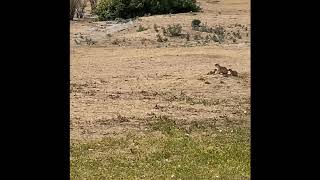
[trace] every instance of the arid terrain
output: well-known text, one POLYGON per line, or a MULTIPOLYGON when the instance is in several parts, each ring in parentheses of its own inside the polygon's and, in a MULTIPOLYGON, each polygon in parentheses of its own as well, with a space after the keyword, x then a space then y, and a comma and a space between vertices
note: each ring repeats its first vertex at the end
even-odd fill
POLYGON ((84 20, 70 21, 71 65, 70 99, 71 109, 70 133, 72 142, 85 142, 113 137, 122 137, 129 133, 134 134, 144 134, 150 130, 150 122, 159 117, 167 117, 175 120, 177 124, 187 132, 194 123, 212 127, 216 130, 230 132, 238 128, 250 129, 250 0, 199 0, 203 12, 165 15, 146 16, 124 22, 120 21, 106 22, 95 22, 88 18, 84 20), (192 30, 191 23, 193 19, 198 19, 210 26, 223 26, 229 33, 238 32, 241 37, 235 40, 231 39, 221 43, 215 42, 205 37, 210 33, 192 30), (164 37, 161 28, 178 23, 182 25, 183 36, 175 37, 166 37, 167 41, 157 42, 157 33, 164 37), (231 76, 227 77, 208 73, 214 70, 216 63, 239 72, 239 77, 231 76), (148 29, 140 32, 136 31, 140 25, 148 29), (159 25, 159 33, 155 31, 154 24, 159 25), (186 39, 186 34, 190 34, 190 39, 186 39))
POLYGON ((250 27, 250 5, 248 0, 227 0, 218 2, 206 0, 208 1, 200 1, 203 12, 168 15, 160 15, 140 18, 134 22, 127 24, 116 24, 114 29, 105 27, 107 23, 103 22, 71 21, 71 135, 71 139, 100 138, 107 135, 115 135, 120 134, 124 131, 137 130, 143 130, 143 119, 156 115, 165 115, 188 122, 215 119, 222 125, 227 117, 231 120, 243 119, 243 122, 231 122, 235 125, 244 125, 249 126, 250 112, 250 38, 244 38, 238 43, 219 44, 215 43, 199 44, 176 38, 169 39, 166 43, 157 42, 153 25, 164 26, 179 23, 183 26, 183 31, 195 34, 199 32, 192 32, 191 21, 196 18, 210 25, 218 24, 225 27, 238 23, 250 27), (207 75, 208 72, 213 70, 216 63, 229 67, 239 72, 239 77, 225 77, 218 75, 207 75), (76 33, 82 33, 98 42, 91 46, 86 44, 76 45, 74 39, 76 33), (136 31, 140 24, 146 27, 151 26, 148 30, 141 32, 136 31), (115 39, 119 39, 120 45, 111 44, 115 39), (125 118, 125 123, 117 120, 118 116, 125 118), (144 38, 148 40, 144 45, 140 40, 144 38))

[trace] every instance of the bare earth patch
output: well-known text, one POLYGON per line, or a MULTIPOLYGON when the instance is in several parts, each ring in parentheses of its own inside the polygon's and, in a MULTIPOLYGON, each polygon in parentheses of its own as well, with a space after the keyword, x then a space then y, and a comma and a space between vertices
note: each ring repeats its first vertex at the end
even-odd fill
POLYGON ((245 115, 247 120, 244 125, 249 125, 250 109, 250 83, 249 60, 249 50, 244 48, 238 49, 227 49, 219 47, 193 47, 191 48, 172 48, 136 49, 118 48, 114 49, 98 48, 90 48, 90 51, 85 51, 86 48, 77 48, 72 56, 72 63, 71 72, 72 76, 71 87, 71 138, 77 139, 102 137, 110 132, 118 134, 128 130, 141 120, 152 115, 165 115, 188 121, 210 118, 218 118, 223 115, 236 119, 242 119, 245 115), (218 75, 207 75, 217 62, 239 71, 240 77, 225 77, 218 75), (103 119, 108 122, 119 115, 129 117, 129 122, 115 126, 102 126, 98 123, 103 119), (211 83, 205 84, 200 78, 211 83))

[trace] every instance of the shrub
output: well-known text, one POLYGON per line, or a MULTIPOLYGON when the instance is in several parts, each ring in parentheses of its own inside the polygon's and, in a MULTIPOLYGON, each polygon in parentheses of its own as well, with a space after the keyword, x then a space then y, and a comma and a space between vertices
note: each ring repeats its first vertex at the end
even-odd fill
POLYGON ((182 26, 179 24, 175 24, 173 25, 169 25, 167 29, 168 30, 164 30, 164 34, 168 36, 180 36, 182 31, 182 26))
POLYGON ((206 35, 204 43, 205 42, 206 43, 210 42, 211 38, 209 35, 206 35))
POLYGON ((159 14, 180 13, 193 11, 194 12, 200 11, 200 7, 196 5, 196 0, 101 0, 95 8, 94 13, 98 15, 99 20, 111 20, 117 18, 133 18, 137 16, 143 16, 146 14, 152 14, 150 15, 159 14))
POLYGON ((242 37, 239 31, 237 32, 233 32, 233 36, 239 39, 243 38, 242 37))
POLYGON ((138 27, 137 32, 141 32, 149 29, 147 28, 146 28, 141 25, 139 25, 139 29, 138 27))
POLYGON ((141 44, 146 45, 146 42, 149 41, 147 38, 142 38, 141 40, 141 44))
POLYGON ((200 26, 201 22, 200 20, 196 19, 194 19, 191 24, 191 25, 193 29, 200 26))
POLYGON ((213 28, 213 32, 215 35, 214 41, 217 42, 221 43, 225 41, 225 34, 226 30, 221 26, 216 26, 218 27, 213 28))
POLYGON ((199 41, 197 40, 202 40, 203 38, 200 34, 196 34, 195 36, 194 34, 194 40, 199 41))
POLYGON ((199 30, 199 31, 203 32, 212 33, 214 32, 214 29, 211 27, 207 26, 207 24, 206 24, 202 26, 201 26, 199 30))
POLYGON ((225 35, 220 35, 215 34, 212 36, 212 40, 215 42, 222 43, 225 41, 224 36, 225 35))
POLYGON ((90 38, 86 37, 85 39, 85 43, 86 41, 87 45, 92 46, 90 45, 95 45, 97 42, 93 40, 91 39, 93 38, 88 37, 90 38))
POLYGON ((189 41, 190 41, 190 34, 188 32, 186 35, 186 40, 189 41))
POLYGON ((113 45, 120 45, 120 40, 118 39, 116 39, 111 42, 113 45))
POLYGON ((165 42, 169 39, 165 38, 161 38, 163 37, 159 34, 156 35, 157 39, 157 42, 165 42))
MULTIPOLYGON (((205 41, 205 42, 209 42, 211 38, 214 42, 218 42, 221 43, 225 41, 226 31, 223 27, 219 25, 214 27, 210 27, 205 23, 204 25, 194 26, 193 25, 193 30, 202 32, 213 33, 212 37, 211 35, 206 36, 205 41)), ((241 37, 240 33, 239 32, 237 33, 233 33, 234 36, 240 39, 241 37)), ((198 37, 195 37, 195 40, 198 40, 198 37)), ((196 23, 198 23, 197 21, 196 23)))
POLYGON ((94 11, 97 5, 98 0, 89 0, 90 2, 91 8, 91 12, 95 12, 94 11))
POLYGON ((227 31, 221 26, 217 26, 214 28, 213 29, 212 31, 216 34, 219 35, 225 35, 223 34, 227 31))
POLYGON ((193 28, 192 27, 193 30, 202 32, 213 33, 214 31, 212 27, 209 27, 206 23, 203 25, 198 24, 200 25, 196 25, 192 26, 193 28))
POLYGON ((167 33, 167 31, 165 27, 161 27, 162 30, 164 35, 168 34, 167 33))

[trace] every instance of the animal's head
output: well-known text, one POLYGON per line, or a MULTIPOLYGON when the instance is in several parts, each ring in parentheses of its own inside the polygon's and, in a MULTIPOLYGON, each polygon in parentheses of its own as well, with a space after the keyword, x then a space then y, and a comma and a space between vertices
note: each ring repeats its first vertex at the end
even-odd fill
POLYGON ((219 64, 215 64, 216 67, 220 67, 220 65, 219 64))

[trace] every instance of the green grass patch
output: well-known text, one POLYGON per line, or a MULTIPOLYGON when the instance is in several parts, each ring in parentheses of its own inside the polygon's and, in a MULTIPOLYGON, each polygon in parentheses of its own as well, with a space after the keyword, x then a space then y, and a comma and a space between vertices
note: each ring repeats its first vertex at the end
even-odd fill
POLYGON ((123 137, 109 137, 99 141, 81 142, 73 142, 71 145, 71 179, 216 179, 250 179, 250 133, 249 129, 235 129, 232 131, 214 131, 204 134, 200 130, 194 132, 197 134, 186 134, 184 130, 178 127, 174 120, 166 117, 161 117, 152 120, 150 124, 151 130, 143 135, 138 135, 129 133, 123 137))

